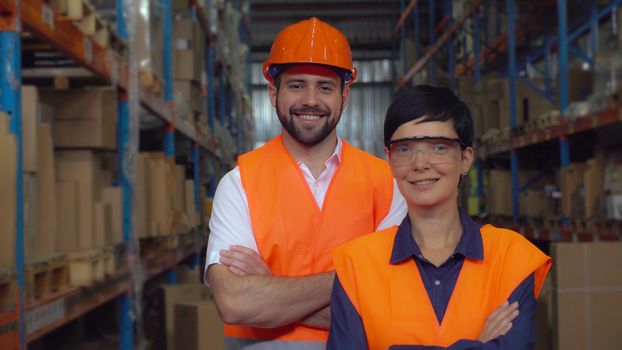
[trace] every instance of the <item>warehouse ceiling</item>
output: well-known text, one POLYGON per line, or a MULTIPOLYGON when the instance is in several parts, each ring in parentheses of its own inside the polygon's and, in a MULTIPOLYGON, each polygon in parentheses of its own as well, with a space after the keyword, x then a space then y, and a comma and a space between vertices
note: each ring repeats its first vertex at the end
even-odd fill
POLYGON ((266 59, 272 43, 279 31, 288 25, 307 18, 315 16, 343 31, 350 41, 354 58, 358 60, 366 59, 387 58, 392 57, 392 45, 398 39, 393 34, 399 14, 400 0, 256 0, 251 0, 251 7, 250 11, 252 34, 251 40, 252 46, 252 57, 254 61, 261 61, 266 59))

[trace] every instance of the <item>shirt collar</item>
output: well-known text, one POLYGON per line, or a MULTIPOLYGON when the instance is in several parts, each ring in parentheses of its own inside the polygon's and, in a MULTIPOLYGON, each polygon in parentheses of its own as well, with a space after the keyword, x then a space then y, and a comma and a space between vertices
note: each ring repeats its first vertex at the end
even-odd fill
MULTIPOLYGON (((461 209, 459 209, 460 218, 463 228, 462 234, 453 254, 459 254, 467 258, 475 260, 483 260, 483 244, 480 231, 481 225, 476 223, 461 209)), ((398 228, 395 238, 390 263, 397 264, 414 257, 420 258, 421 254, 420 248, 414 239, 411 233, 411 222, 407 215, 398 228)))
MULTIPOLYGON (((325 162, 324 164, 328 167, 331 163, 331 162, 335 162, 335 164, 340 164, 341 160, 342 154, 343 143, 340 137, 337 137, 337 143, 334 151, 331 155, 325 162)), ((297 164, 300 165, 305 164, 302 162, 297 160, 297 164)))

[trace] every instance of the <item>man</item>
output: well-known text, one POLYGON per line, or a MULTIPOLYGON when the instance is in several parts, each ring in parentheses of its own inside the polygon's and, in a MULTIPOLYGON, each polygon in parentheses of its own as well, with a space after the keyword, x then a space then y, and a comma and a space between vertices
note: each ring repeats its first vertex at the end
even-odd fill
POLYGON ((324 349, 330 322, 329 300, 334 274, 332 251, 336 246, 367 233, 399 224, 406 214, 405 204, 396 187, 387 163, 354 147, 337 137, 335 128, 348 102, 350 86, 356 78, 357 70, 353 67, 349 43, 341 32, 315 17, 287 27, 277 36, 263 70, 265 78, 269 81, 269 95, 283 128, 281 134, 263 146, 240 157, 236 168, 223 177, 215 194, 207 256, 205 278, 211 286, 220 315, 226 323, 225 332, 226 349, 324 349))

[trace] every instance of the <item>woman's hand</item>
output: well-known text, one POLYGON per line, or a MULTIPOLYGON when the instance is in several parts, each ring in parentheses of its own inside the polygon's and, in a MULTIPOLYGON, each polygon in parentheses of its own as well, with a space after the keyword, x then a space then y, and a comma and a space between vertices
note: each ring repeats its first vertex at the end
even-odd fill
POLYGON ((483 329, 480 333, 478 340, 485 343, 500 336, 504 335, 512 328, 512 321, 519 315, 518 302, 510 304, 507 301, 492 312, 487 319, 483 329))

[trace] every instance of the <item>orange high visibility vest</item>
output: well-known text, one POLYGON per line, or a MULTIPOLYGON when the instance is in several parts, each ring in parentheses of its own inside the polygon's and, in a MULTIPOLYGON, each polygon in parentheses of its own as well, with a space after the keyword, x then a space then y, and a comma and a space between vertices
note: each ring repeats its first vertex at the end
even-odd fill
POLYGON ((534 273, 535 286, 534 291, 537 297, 551 265, 551 259, 516 232, 487 225, 481 228, 484 253, 484 261, 465 259, 441 324, 439 324, 415 261, 411 259, 395 265, 389 264, 397 227, 362 237, 336 249, 335 254, 335 264, 340 282, 362 319, 370 349, 385 349, 393 345, 415 345, 447 347, 461 339, 477 339, 489 314, 509 298, 510 294, 530 275, 534 273))
MULTIPOLYGON (((238 159, 242 183, 247 197, 254 236, 261 256, 270 267, 273 274, 279 276, 302 276, 335 270, 332 255, 334 248, 354 238, 373 232, 390 210, 393 192, 393 178, 387 162, 355 148, 343 141, 341 160, 330 184, 321 211, 296 161, 292 158, 283 145, 281 137, 277 137, 260 148, 243 155, 238 159)), ((248 339, 270 339, 290 341, 327 341, 328 331, 296 324, 273 329, 266 329, 229 325, 225 326, 225 336, 248 339)))

